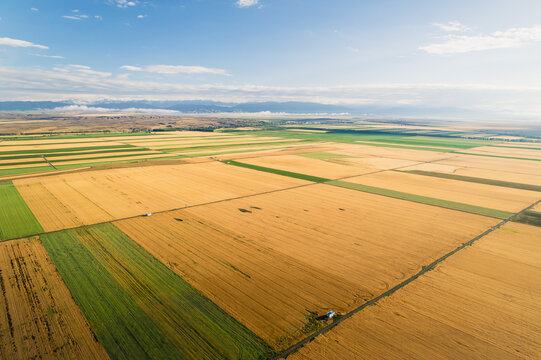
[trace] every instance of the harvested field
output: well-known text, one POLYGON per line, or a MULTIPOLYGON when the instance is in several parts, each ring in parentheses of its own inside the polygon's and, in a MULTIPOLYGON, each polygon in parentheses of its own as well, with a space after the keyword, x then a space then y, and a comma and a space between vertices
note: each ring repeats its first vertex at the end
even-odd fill
POLYGON ((464 167, 481 169, 486 170, 501 171, 503 168, 505 172, 509 172, 519 174, 541 176, 541 167, 539 162, 526 160, 509 159, 484 157, 469 155, 458 155, 449 159, 438 161, 439 164, 448 165, 459 167, 464 167))
POLYGON ((87 228, 47 235, 45 245, 52 250, 52 257, 62 274, 66 276, 65 270, 80 263, 67 259, 59 250, 62 246, 69 253, 71 248, 76 248, 92 258, 95 269, 89 269, 96 273, 98 269, 105 271, 105 278, 115 282, 114 286, 132 309, 140 313, 141 320, 146 321, 146 325, 116 313, 110 318, 96 316, 100 304, 105 305, 110 304, 118 313, 123 303, 108 295, 94 296, 92 300, 83 296, 83 292, 88 292, 87 287, 93 288, 91 283, 75 284, 71 272, 66 281, 77 301, 96 329, 97 335, 113 357, 118 352, 126 354, 139 349, 146 353, 154 351, 150 358, 177 358, 181 357, 198 359, 235 358, 259 358, 268 354, 269 349, 265 343, 203 296, 186 282, 153 257, 110 223, 87 228), (116 344, 119 337, 126 336, 133 331, 140 331, 150 324, 154 325, 146 331, 147 343, 139 342, 133 349, 134 343, 116 344), (161 343, 167 344, 161 349, 150 348, 161 343), (113 328, 108 327, 115 324, 113 328))
POLYGON ((541 301, 541 263, 538 255, 541 250, 541 228, 509 222, 502 228, 490 234, 478 242, 447 259, 433 271, 429 272, 392 295, 365 309, 307 345, 289 358, 294 359, 402 359, 408 358, 483 359, 536 359, 541 357, 541 311, 538 305, 541 301))
POLYGON ((409 166, 417 164, 419 162, 400 159, 387 158, 369 157, 362 157, 358 158, 351 157, 336 160, 334 160, 341 164, 363 168, 367 168, 375 170, 387 170, 396 168, 409 166))
MULTIPOLYGON (((453 165, 440 163, 436 163, 422 164, 400 169, 404 171, 419 171, 432 172, 462 176, 479 178, 500 181, 516 183, 528 184, 537 186, 541 186, 541 175, 518 172, 513 172, 512 168, 508 170, 508 167, 504 166, 498 168, 491 165, 492 169, 479 168, 474 164, 454 162, 453 165)), ((526 171, 531 171, 531 168, 535 167, 535 163, 530 163, 526 171)), ((505 159, 498 159, 501 160, 508 161, 505 159)))
POLYGON ((42 227, 40 225, 14 185, 10 182, 0 182, 0 240, 4 240, 9 239, 27 236, 39 233, 43 231, 42 227))
POLYGON ((186 206, 259 193, 305 184, 305 181, 230 166, 217 162, 208 162, 198 164, 170 165, 112 169, 14 180, 15 184, 40 222, 49 230, 66 228, 68 223, 76 222, 84 224, 89 224, 159 211, 169 210, 186 206), (50 208, 59 210, 51 214, 50 208))
POLYGON ((0 358, 7 359, 57 358, 62 359, 108 359, 107 353, 95 338, 84 316, 73 300, 69 292, 40 242, 35 238, 31 238, 0 243, 0 358))
POLYGON ((145 159, 155 159, 167 157, 171 157, 171 154, 155 153, 151 153, 153 154, 142 155, 128 156, 120 155, 117 157, 111 156, 107 156, 95 157, 91 159, 82 159, 76 160, 76 159, 69 161, 57 161, 57 159, 49 159, 53 165, 71 165, 92 163, 101 161, 105 162, 122 161, 131 161, 145 159))
POLYGON ((341 154, 353 156, 368 156, 388 158, 408 160, 411 161, 433 161, 448 158, 450 154, 445 153, 421 150, 406 149, 402 148, 399 150, 392 148, 377 146, 364 145, 336 144, 337 148, 336 152, 341 154))
POLYGON ((201 206, 144 219, 140 218, 119 222, 118 226, 152 254, 169 266, 204 294, 276 348, 286 346, 301 336, 307 320, 307 310, 319 313, 332 309, 342 313, 389 288, 456 246, 474 237, 496 223, 494 219, 323 185, 312 185, 306 187, 201 206))
POLYGON ((520 158, 541 159, 541 149, 536 150, 530 149, 524 149, 505 147, 486 146, 482 147, 477 147, 472 149, 461 151, 464 152, 474 154, 492 155, 496 156, 515 157, 520 158))
POLYGON ((541 193, 533 191, 522 190, 482 184, 419 175, 392 171, 387 171, 346 179, 349 182, 378 187, 424 196, 467 204, 511 212, 518 212, 525 208, 532 203, 541 198, 541 193))
POLYGON ((338 164, 322 160, 292 155, 284 155, 282 156, 264 156, 257 158, 243 159, 243 162, 249 164, 277 169, 330 179, 334 179, 362 174, 373 171, 370 169, 362 169, 352 166, 338 164))

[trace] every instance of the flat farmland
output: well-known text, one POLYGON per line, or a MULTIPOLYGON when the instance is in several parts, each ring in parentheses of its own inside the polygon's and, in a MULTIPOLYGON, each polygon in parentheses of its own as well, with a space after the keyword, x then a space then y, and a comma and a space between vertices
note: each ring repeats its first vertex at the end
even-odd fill
POLYGON ((243 160, 244 163, 298 173, 325 178, 332 179, 358 175, 373 171, 372 169, 366 168, 360 168, 353 166, 344 165, 322 160, 292 155, 285 155, 281 156, 264 156, 256 158, 252 158, 243 160))
POLYGON ((43 236, 44 244, 78 304, 89 320, 98 337, 113 358, 176 359, 180 358, 209 359, 260 358, 270 355, 270 349, 263 341, 209 300, 110 223, 80 229, 53 233, 43 236))
POLYGON ((347 179, 348 182, 356 183, 370 186, 374 186, 424 196, 483 207, 493 209, 511 212, 516 212, 520 211, 541 198, 541 192, 530 191, 518 189, 513 189, 497 186, 432 177, 393 171, 386 171, 347 179))
POLYGON ((118 226, 148 251, 184 278, 204 294, 276 348, 286 346, 301 336, 307 323, 308 310, 319 314, 330 309, 343 313, 386 290, 420 270, 422 266, 481 233, 499 221, 494 219, 325 185, 313 185, 305 187, 195 207, 145 219, 140 218, 117 222, 118 226))
POLYGON ((10 182, 0 182, 0 240, 4 240, 31 235, 44 231, 14 185, 10 182))
POLYGON ((462 151, 467 153, 497 156, 511 157, 532 159, 536 159, 541 160, 541 148, 536 149, 532 148, 524 148, 506 147, 502 146, 498 147, 494 146, 485 146, 483 147, 478 147, 462 151))
POLYGON ((458 157, 431 163, 416 165, 400 169, 404 171, 420 171, 430 173, 455 175, 465 177, 471 177, 498 181, 518 183, 541 186, 541 174, 538 169, 538 162, 503 159, 483 158, 479 158, 456 156, 458 157))
POLYGON ((399 159, 414 161, 433 161, 448 158, 450 155, 444 152, 439 152, 424 150, 401 148, 398 151, 396 148, 381 146, 375 146, 359 144, 336 144, 337 148, 336 153, 353 156, 369 156, 399 159))
POLYGON ((306 181, 234 167, 217 162, 207 162, 196 164, 170 165, 114 169, 14 180, 14 184, 40 223, 49 231, 90 224, 152 212, 169 210, 197 204, 244 196, 306 184, 306 181))
POLYGON ((88 323, 80 310, 74 302, 69 292, 40 242, 35 238, 24 239, 0 243, 0 359, 56 358, 75 359, 108 359, 107 354, 92 332, 88 323))
POLYGON ((509 223, 469 247, 454 255, 415 281, 386 298, 354 315, 329 332, 317 338, 289 358, 296 359, 400 359, 408 358, 425 359, 443 358, 448 359, 536 359, 541 357, 541 311, 538 305, 541 301, 541 263, 538 255, 541 250, 541 229, 521 224, 509 223))

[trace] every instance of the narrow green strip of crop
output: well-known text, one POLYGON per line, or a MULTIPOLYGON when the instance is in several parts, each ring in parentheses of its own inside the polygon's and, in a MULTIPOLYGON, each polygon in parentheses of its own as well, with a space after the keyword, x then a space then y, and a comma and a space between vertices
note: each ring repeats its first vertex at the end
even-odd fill
POLYGON ((306 157, 308 158, 325 160, 329 159, 350 158, 351 156, 340 154, 324 152, 309 152, 305 153, 301 153, 296 155, 306 157))
POLYGON ((0 169, 0 176, 3 176, 14 175, 31 173, 52 171, 54 170, 51 166, 47 165, 47 166, 32 167, 28 168, 6 169, 0 169))
POLYGON ((327 184, 360 191, 411 201, 450 209, 462 211, 470 213, 502 219, 506 219, 513 215, 513 213, 492 209, 472 205, 449 201, 412 194, 381 188, 337 180, 327 181, 327 184))
POLYGON ((472 177, 453 174, 434 172, 418 170, 396 170, 398 171, 413 174, 443 178, 463 181, 484 184, 513 188, 541 192, 541 186, 528 184, 519 183, 503 181, 496 180, 483 178, 472 177))
POLYGON ((109 149, 112 151, 113 149, 132 148, 136 147, 132 145, 109 145, 107 146, 80 147, 69 148, 51 149, 38 149, 26 150, 8 151, 4 151, 0 152, 0 155, 25 154, 42 154, 61 153, 65 152, 70 153, 74 153, 83 151, 94 150, 98 150, 109 149))
POLYGON ((529 210, 531 211, 526 211, 518 216, 513 220, 515 222, 541 227, 541 213, 539 212, 533 211, 529 210))
POLYGON ((232 160, 228 160, 224 163, 228 164, 246 168, 281 175, 301 179, 314 182, 320 182, 318 183, 330 181, 330 179, 322 178, 309 175, 286 171, 277 169, 260 166, 244 163, 239 162, 232 160))
POLYGON ((74 231, 61 231, 40 236, 42 242, 76 302, 83 312, 97 337, 109 354, 112 359, 181 359, 181 355, 157 327, 135 302, 120 286, 111 275, 91 254, 77 239, 78 233, 74 231))
POLYGON ((0 182, 0 239, 4 240, 33 235, 43 232, 43 229, 22 197, 15 186, 10 182, 0 182))
POLYGON ((102 224, 73 231, 77 240, 87 248, 92 255, 109 273, 124 290, 149 317, 184 357, 196 359, 217 359, 262 358, 271 354, 270 348, 256 335, 226 313, 165 265, 159 261, 112 224, 102 224))

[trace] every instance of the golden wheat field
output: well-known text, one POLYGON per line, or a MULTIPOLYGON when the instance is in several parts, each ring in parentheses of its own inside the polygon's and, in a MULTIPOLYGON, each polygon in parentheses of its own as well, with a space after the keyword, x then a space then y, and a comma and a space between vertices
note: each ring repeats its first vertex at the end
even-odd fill
POLYGON ((477 359, 535 359, 541 357, 541 311, 538 305, 541 300, 541 263, 538 255, 541 250, 541 228, 511 223, 490 234, 471 247, 450 258, 414 282, 381 301, 377 305, 366 308, 330 332, 316 339, 289 358, 294 359, 370 359, 439 358, 456 359, 460 358, 477 359))
POLYGON ((0 359, 54 358, 75 359, 108 359, 107 354, 92 332, 86 319, 75 303, 41 243, 35 237, 3 243, 0 243, 0 287, 1 291, 0 302, 0 359))
POLYGON ((324 185, 311 185, 305 187, 190 208, 150 218, 140 218, 117 222, 117 226, 164 263, 274 346, 287 344, 299 337, 308 311, 321 313, 330 309, 344 312, 392 286, 442 254, 494 224, 494 219, 437 208, 324 185), (428 217, 439 223, 437 228, 428 222, 428 217), (469 224, 458 229, 455 223, 469 224))
POLYGON ((347 179, 349 182, 378 187, 424 196, 479 206, 506 211, 517 212, 525 208, 534 202, 539 199, 539 193, 535 191, 507 188, 498 186, 453 180, 392 171, 386 171, 347 179))

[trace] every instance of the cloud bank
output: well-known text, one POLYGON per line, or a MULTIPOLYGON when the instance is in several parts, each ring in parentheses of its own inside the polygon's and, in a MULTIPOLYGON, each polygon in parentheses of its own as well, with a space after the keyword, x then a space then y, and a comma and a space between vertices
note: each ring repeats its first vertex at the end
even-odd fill
POLYGON ((430 54, 443 55, 481 51, 508 48, 518 48, 532 43, 541 41, 541 25, 537 25, 530 27, 511 28, 507 30, 494 32, 488 35, 477 35, 473 36, 463 35, 449 35, 444 42, 422 46, 418 49, 425 51, 430 54))
POLYGON ((224 75, 229 76, 230 74, 226 70, 213 68, 209 68, 201 66, 168 65, 150 65, 141 67, 139 66, 124 65, 119 68, 124 70, 131 71, 146 72, 162 74, 205 74, 224 75))

